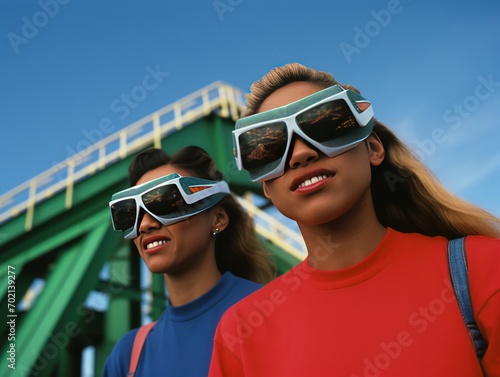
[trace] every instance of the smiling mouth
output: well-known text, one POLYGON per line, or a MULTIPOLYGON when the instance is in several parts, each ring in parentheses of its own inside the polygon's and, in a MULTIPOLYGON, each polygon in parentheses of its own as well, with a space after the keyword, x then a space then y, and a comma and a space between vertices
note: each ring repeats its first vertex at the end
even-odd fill
POLYGON ((163 245, 167 243, 167 240, 162 240, 158 241, 155 241, 147 244, 145 248, 146 250, 158 247, 159 246, 163 245))
POLYGON ((297 189, 309 186, 314 184, 318 182, 333 176, 334 175, 318 175, 305 180, 306 181, 301 182, 297 187, 297 189))

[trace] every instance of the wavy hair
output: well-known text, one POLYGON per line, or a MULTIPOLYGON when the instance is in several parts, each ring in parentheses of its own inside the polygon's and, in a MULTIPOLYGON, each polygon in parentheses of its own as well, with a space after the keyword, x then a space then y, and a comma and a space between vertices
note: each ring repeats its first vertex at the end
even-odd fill
MULTIPOLYGON (((371 192, 377 217, 382 225, 403 232, 414 232, 432 236, 440 235, 450 239, 467 235, 481 235, 500 238, 500 219, 479 207, 460 198, 446 189, 424 164, 420 162, 406 145, 385 125, 375 119, 374 132, 380 139, 385 149, 385 158, 382 164, 372 168, 371 192)), ((360 93, 354 86, 338 83, 330 73, 311 69, 296 62, 275 68, 251 85, 251 93, 247 96, 247 107, 242 113, 241 118, 257 113, 264 100, 276 90, 293 82, 301 81, 319 84, 325 88, 337 84, 360 93)))
MULTIPOLYGON (((276 275, 276 269, 269 253, 264 249, 256 235, 254 221, 238 201, 234 194, 230 194, 222 199, 217 205, 225 209, 229 219, 228 226, 217 235, 215 243, 215 257, 218 268, 221 273, 228 271, 237 276, 263 284, 272 280, 276 275)), ((194 177, 218 181, 223 180, 223 174, 219 171, 210 155, 203 149, 197 146, 186 146, 170 157, 163 149, 149 149, 136 156, 129 167, 129 175, 131 186, 135 185, 142 175, 149 171, 166 164, 186 170, 194 177)))

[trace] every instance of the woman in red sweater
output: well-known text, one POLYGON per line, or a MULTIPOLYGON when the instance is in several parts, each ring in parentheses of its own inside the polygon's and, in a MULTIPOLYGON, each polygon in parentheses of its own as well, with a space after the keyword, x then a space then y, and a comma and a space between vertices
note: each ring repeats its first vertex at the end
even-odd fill
POLYGON ((290 64, 271 71, 252 86, 245 110, 234 131, 236 160, 240 168, 248 170, 253 180, 262 182, 264 194, 286 216, 297 222, 308 249, 308 257, 294 268, 236 304, 226 312, 218 326, 209 376, 288 376, 395 377, 450 376, 457 377, 500 376, 500 220, 487 212, 458 198, 446 190, 389 129, 374 118, 371 104, 353 87, 339 84, 329 73, 317 71, 298 64, 290 64), (465 244, 474 319, 489 346, 480 362, 477 357, 459 308, 450 279, 447 252, 448 239, 467 236, 465 244))

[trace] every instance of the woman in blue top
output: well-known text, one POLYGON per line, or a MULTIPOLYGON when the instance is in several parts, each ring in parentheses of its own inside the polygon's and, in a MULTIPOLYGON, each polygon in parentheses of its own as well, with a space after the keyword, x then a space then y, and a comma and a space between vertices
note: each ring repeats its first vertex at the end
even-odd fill
MULTIPOLYGON (((230 192, 227 185, 212 159, 202 148, 191 146, 182 149, 170 158, 162 149, 150 149, 136 156, 129 168, 131 187, 114 195, 110 204, 114 229, 122 231, 125 238, 132 239, 140 255, 151 272, 164 274, 170 304, 147 336, 137 367, 135 376, 207 376, 212 350, 214 332, 220 318, 227 308, 272 279, 275 271, 268 255, 263 251, 255 233, 253 221, 230 192)), ((127 376, 133 344, 137 328, 124 335, 117 343, 109 356, 104 369, 104 377, 127 376)))

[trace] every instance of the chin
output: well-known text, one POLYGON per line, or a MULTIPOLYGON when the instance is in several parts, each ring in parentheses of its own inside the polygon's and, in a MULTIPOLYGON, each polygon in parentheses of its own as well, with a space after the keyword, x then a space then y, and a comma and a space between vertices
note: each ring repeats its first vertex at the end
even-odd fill
POLYGON ((300 224, 317 226, 322 225, 328 224, 332 224, 339 220, 341 220, 344 214, 339 214, 332 211, 327 213, 323 213, 317 212, 309 216, 302 214, 295 221, 300 224))
POLYGON ((156 264, 150 264, 146 263, 146 266, 151 273, 158 274, 163 274, 167 273, 168 268, 165 266, 160 265, 156 264))
POLYGON ((156 269, 148 268, 149 271, 154 274, 165 274, 165 272, 161 269, 156 269))

